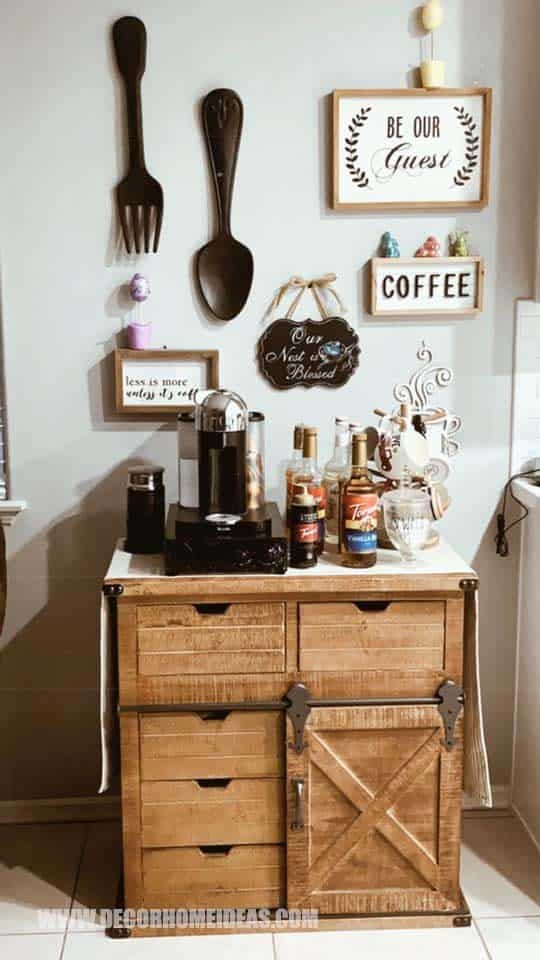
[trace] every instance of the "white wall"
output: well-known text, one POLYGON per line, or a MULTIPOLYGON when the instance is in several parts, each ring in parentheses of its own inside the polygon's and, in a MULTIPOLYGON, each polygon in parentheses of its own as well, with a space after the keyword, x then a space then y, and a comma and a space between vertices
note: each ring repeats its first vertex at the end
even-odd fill
POLYGON ((509 780, 515 622, 514 561, 494 558, 492 518, 508 466, 513 300, 531 294, 536 183, 538 4, 531 0, 448 0, 440 53, 448 62, 448 84, 494 86, 492 200, 488 210, 460 218, 488 265, 484 315, 450 324, 382 326, 365 317, 362 290, 363 271, 384 229, 391 228, 408 254, 431 232, 443 237, 457 221, 446 215, 337 215, 327 209, 327 96, 336 87, 403 87, 420 57, 409 0, 257 3, 252 0, 134 0, 130 8, 105 0, 20 0, 3 12, 1 36, 2 148, 0 155, 1 291, 8 391, 12 495, 26 498, 31 506, 10 535, 9 615, 3 639, 0 712, 10 731, 0 731, 2 798, 86 794, 95 790, 98 760, 96 717, 97 607, 100 581, 114 540, 123 530, 126 464, 144 456, 167 464, 169 493, 175 495, 175 436, 171 425, 139 425, 116 419, 112 406, 111 355, 125 310, 119 291, 137 267, 150 275, 156 347, 219 347, 223 385, 236 388, 251 405, 266 412, 270 489, 275 494, 295 420, 315 422, 322 428, 322 456, 328 455, 332 415, 343 413, 368 420, 371 408, 390 404, 392 387, 414 370, 416 348, 425 336, 437 359, 454 367, 457 379, 444 398, 464 417, 463 450, 452 477, 453 508, 443 526, 447 537, 478 568, 482 581, 482 668, 487 710, 487 728, 495 783, 509 780), (292 273, 314 274, 335 270, 363 348, 359 371, 343 390, 277 393, 260 378, 253 358, 264 311, 276 287, 292 273), (255 253, 255 281, 247 309, 227 326, 210 321, 201 312, 192 281, 193 254, 207 239, 210 220, 208 179, 199 121, 199 98, 220 85, 234 87, 244 100, 245 120, 233 210, 233 230, 255 253), (130 262, 113 258, 112 189, 121 175, 120 88, 109 47, 109 24, 128 11, 143 17, 149 32, 148 66, 143 91, 148 166, 165 187, 166 215, 160 255, 130 262))
POLYGON ((540 647, 538 641, 538 625, 540 621, 540 597, 538 593, 538 571, 540 560, 540 490, 521 481, 515 484, 515 493, 530 511, 528 521, 522 526, 518 608, 518 642, 514 754, 513 761, 511 802, 540 849, 540 700, 538 695, 540 680, 540 647))

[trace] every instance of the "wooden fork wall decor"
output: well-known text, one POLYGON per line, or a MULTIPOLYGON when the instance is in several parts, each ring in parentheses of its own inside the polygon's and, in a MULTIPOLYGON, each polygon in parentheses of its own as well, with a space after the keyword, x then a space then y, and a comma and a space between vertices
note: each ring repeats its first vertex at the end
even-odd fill
POLYGON ((144 153, 141 97, 141 82, 146 66, 147 37, 144 23, 136 17, 123 17, 115 22, 113 29, 113 40, 118 68, 124 80, 125 86, 129 154, 128 174, 116 187, 117 208, 126 249, 129 255, 133 249, 139 254, 144 239, 144 253, 157 253, 162 225, 164 200, 162 187, 156 179, 151 176, 146 168, 144 153))

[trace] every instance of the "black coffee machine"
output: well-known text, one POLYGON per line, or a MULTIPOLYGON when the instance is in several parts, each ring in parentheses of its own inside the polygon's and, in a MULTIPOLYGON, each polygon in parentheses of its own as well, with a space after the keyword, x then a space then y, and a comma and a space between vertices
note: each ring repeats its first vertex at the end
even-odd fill
MULTIPOLYGON (((263 490, 257 508, 248 510, 248 465, 251 461, 248 439, 250 416, 243 400, 235 393, 223 389, 208 393, 196 409, 195 422, 198 444, 198 470, 199 508, 195 510, 175 505, 169 508, 166 548, 166 572, 170 575, 185 573, 284 573, 287 568, 287 543, 280 514, 276 504, 264 502, 263 490)), ((250 501, 253 502, 253 489, 250 483, 250 501)))

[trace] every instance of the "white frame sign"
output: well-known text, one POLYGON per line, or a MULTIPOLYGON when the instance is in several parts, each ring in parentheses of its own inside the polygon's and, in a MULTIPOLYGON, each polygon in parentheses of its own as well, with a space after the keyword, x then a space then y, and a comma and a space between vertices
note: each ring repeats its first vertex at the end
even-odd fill
POLYGON ((197 391, 217 388, 219 384, 218 351, 209 350, 204 351, 144 350, 119 349, 115 353, 116 407, 117 413, 140 415, 175 415, 179 412, 191 410, 195 406, 197 391))
POLYGON ((484 267, 481 257, 419 257, 415 258, 375 258, 371 260, 371 292, 370 315, 378 317, 448 316, 477 314, 482 310, 484 267))
POLYGON ((436 90, 338 90, 333 92, 333 182, 332 205, 335 210, 354 210, 380 208, 408 209, 453 208, 483 208, 488 202, 491 117, 491 89, 443 89, 436 90))

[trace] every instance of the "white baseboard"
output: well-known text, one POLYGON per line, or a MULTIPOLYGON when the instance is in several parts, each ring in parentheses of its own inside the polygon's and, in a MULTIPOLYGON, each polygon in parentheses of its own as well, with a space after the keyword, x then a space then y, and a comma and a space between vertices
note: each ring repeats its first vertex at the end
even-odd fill
POLYGON ((119 796, 98 796, 94 797, 59 798, 11 801, 0 801, 0 824, 17 824, 47 822, 80 822, 119 819, 121 815, 120 800, 119 796))
MULTIPOLYGON (((510 785, 492 785, 492 791, 493 805, 492 809, 510 809, 510 785)), ((479 804, 465 793, 463 796, 463 810, 482 809, 486 809, 477 805, 479 804)))

